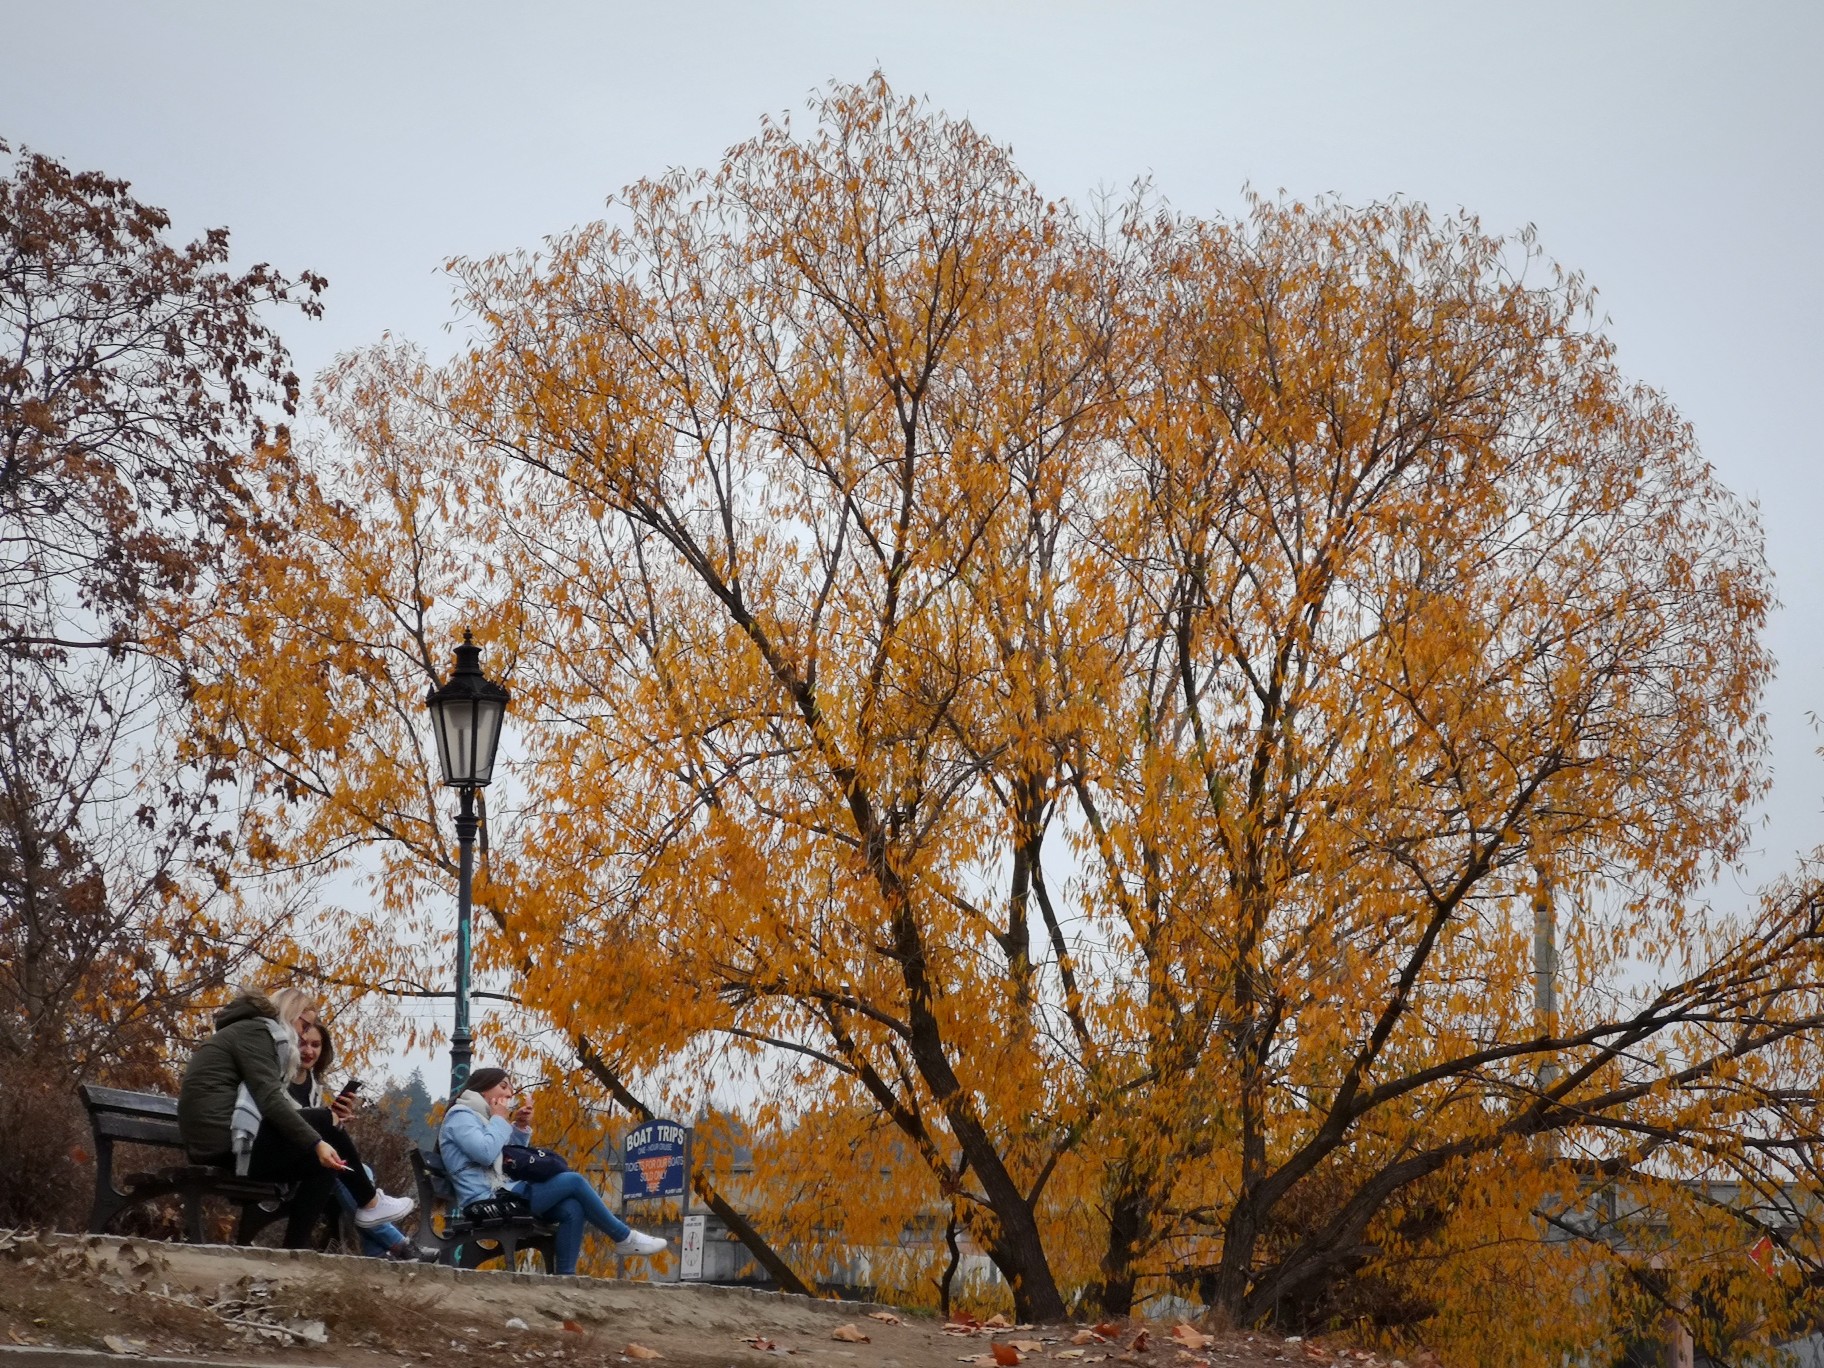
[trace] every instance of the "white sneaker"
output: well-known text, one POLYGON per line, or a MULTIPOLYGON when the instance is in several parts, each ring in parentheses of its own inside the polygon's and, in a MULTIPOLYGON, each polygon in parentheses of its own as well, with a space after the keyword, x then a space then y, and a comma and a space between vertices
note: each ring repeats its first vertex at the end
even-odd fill
POLYGON ((374 1202, 366 1207, 357 1209, 353 1218, 357 1227, 365 1229, 387 1224, 408 1214, 415 1208, 415 1199, 390 1196, 378 1190, 374 1202))
POLYGON ((629 1235, 616 1244, 615 1248, 618 1253, 625 1255, 652 1255, 664 1250, 667 1246, 667 1240, 635 1230, 630 1230, 629 1235))

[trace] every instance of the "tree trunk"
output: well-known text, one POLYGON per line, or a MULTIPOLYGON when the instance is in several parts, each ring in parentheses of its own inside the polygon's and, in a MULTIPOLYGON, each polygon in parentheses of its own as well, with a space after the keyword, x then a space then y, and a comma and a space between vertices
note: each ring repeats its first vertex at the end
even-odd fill
POLYGON ((960 1264, 960 1248, 957 1240, 958 1222, 954 1205, 945 1229, 945 1241, 949 1256, 947 1264, 938 1284, 941 1317, 946 1321, 950 1320, 953 1279, 960 1264))
POLYGON ((1008 1283, 1014 1298, 1016 1320, 1023 1323, 1055 1323, 1066 1319, 1065 1307, 1045 1254, 1036 1219, 1030 1206, 1022 1200, 992 1205, 1000 1227, 988 1250, 989 1255, 1008 1283))
POLYGON ((1033 1202, 1023 1193, 1004 1163, 1003 1157, 975 1114, 945 1055, 930 1008, 915 997, 912 1006, 912 1048, 915 1062, 944 1109, 951 1131, 978 1180, 996 1226, 986 1251, 1012 1289, 1017 1317, 1022 1322, 1056 1322, 1065 1318, 1065 1309, 1044 1249, 1033 1202))
POLYGON ((1209 1304, 1212 1310, 1221 1310, 1230 1325, 1242 1328, 1247 1322, 1247 1303, 1254 1250, 1258 1239, 1259 1225, 1253 1207, 1252 1194, 1244 1194, 1234 1207, 1224 1228, 1222 1255, 1209 1286, 1209 1304))
POLYGON ((865 796, 851 788, 851 805, 857 813, 856 829, 866 837, 873 873, 893 912, 894 947, 907 990, 908 1043, 914 1063, 948 1121, 955 1140, 978 1179, 997 1227, 986 1250, 1012 1289, 1018 1320, 1030 1322, 1056 1322, 1065 1318, 1064 1305, 1043 1246, 1032 1200, 1020 1189, 953 1068, 934 1007, 935 992, 927 973, 922 929, 911 909, 904 886, 886 859, 865 796))
POLYGON ((1103 1314, 1110 1318, 1127 1317, 1133 1313, 1137 1284, 1135 1260, 1149 1227, 1148 1205, 1143 1194, 1124 1181, 1110 1203, 1108 1239, 1101 1265, 1101 1276, 1094 1293, 1103 1314))

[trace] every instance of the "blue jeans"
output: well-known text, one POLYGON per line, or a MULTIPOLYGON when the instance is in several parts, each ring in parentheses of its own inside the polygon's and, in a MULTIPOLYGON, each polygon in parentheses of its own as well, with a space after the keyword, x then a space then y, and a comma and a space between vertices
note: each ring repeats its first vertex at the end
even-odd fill
MULTIPOLYGON (((408 1238, 395 1226, 388 1223, 374 1228, 357 1228, 363 1254, 370 1257, 383 1257, 408 1238)), ((343 1182, 337 1181, 334 1186, 335 1194, 341 1208, 351 1216, 359 1208, 356 1199, 343 1182)))
POLYGON ((556 1223, 556 1274, 570 1275, 576 1272, 586 1225, 591 1225, 617 1242, 629 1235, 630 1228, 611 1211, 582 1174, 572 1171, 541 1181, 522 1181, 511 1186, 528 1198, 535 1217, 556 1223))

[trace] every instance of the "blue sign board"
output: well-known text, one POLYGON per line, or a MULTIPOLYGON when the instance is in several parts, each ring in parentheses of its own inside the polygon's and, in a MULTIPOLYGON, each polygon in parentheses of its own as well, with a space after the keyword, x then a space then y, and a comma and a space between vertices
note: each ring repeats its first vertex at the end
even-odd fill
POLYGON ((684 1197, 687 1189, 686 1158, 687 1129, 676 1121, 653 1120, 635 1127, 627 1133, 623 1148, 622 1200, 674 1197, 684 1197))

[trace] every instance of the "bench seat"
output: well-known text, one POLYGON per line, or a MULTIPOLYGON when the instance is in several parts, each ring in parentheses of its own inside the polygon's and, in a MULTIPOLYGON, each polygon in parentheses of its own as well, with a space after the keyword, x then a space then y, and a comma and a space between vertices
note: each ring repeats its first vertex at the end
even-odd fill
POLYGON ((218 1197, 242 1207, 237 1238, 244 1244, 279 1214, 290 1194, 290 1186, 250 1179, 222 1167, 190 1162, 177 1122, 177 1099, 164 1094, 137 1092, 82 1083, 79 1090, 89 1117, 95 1144, 96 1185, 89 1223, 90 1233, 105 1234, 124 1212, 160 1197, 176 1195, 183 1199, 185 1241, 203 1242, 203 1202, 206 1197, 218 1197), (119 1143, 179 1151, 187 1161, 148 1172, 128 1173, 115 1180, 113 1147, 119 1143))
POLYGON ((440 1156, 414 1148, 410 1156, 418 1191, 420 1219, 418 1240, 421 1246, 435 1250, 437 1263, 472 1269, 499 1257, 512 1269, 519 1249, 536 1251, 548 1273, 555 1268, 555 1226, 528 1215, 478 1223, 450 1213, 457 1210, 454 1192, 440 1156), (433 1214, 439 1210, 444 1212, 441 1229, 433 1214))

